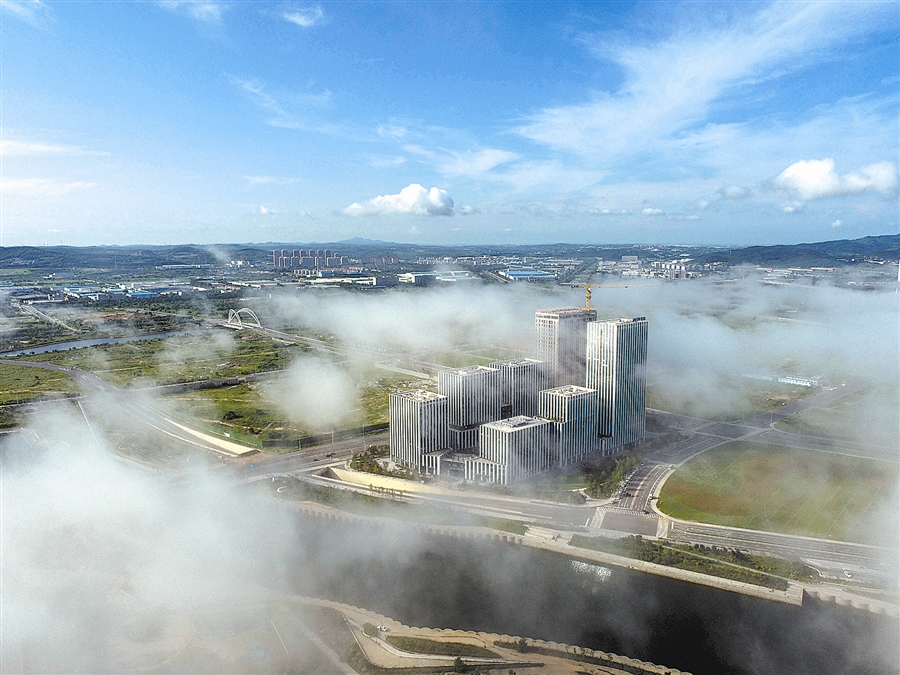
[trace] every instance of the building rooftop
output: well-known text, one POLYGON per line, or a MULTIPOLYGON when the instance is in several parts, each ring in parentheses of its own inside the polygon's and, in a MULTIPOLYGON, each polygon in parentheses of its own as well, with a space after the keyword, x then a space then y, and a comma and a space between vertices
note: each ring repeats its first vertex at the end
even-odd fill
POLYGON ((539 426, 551 423, 543 418, 520 415, 505 419, 486 423, 483 426, 489 427, 503 431, 511 431, 534 426, 539 426))
POLYGON ((425 390, 418 389, 416 390, 407 390, 398 392, 394 395, 422 402, 427 402, 447 398, 446 396, 425 390))
POLYGON ((554 395, 567 396, 573 396, 582 395, 586 393, 597 393, 597 390, 575 385, 564 385, 559 387, 542 391, 541 393, 553 393, 554 395))
POLYGON ((443 372, 448 372, 463 376, 484 372, 494 372, 498 370, 497 368, 479 365, 473 365, 460 368, 452 369, 443 372))
POLYGON ((604 319, 598 320, 597 323, 630 323, 640 321, 646 321, 646 317, 634 317, 632 318, 624 318, 604 319))
POLYGON ((587 309, 583 307, 567 307, 563 308, 541 309, 536 312, 537 315, 556 315, 560 316, 571 315, 579 315, 590 314, 596 316, 596 310, 592 309, 587 309))
POLYGON ((514 359, 503 361, 493 362, 490 366, 496 368, 505 367, 515 367, 546 363, 545 361, 529 358, 522 358, 518 359, 514 359))

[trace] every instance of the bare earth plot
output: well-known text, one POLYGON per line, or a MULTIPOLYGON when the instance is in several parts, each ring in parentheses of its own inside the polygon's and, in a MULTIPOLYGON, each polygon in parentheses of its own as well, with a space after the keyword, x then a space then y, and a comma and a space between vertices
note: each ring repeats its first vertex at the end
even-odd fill
POLYGON ((658 509, 676 518, 720 525, 871 544, 879 544, 896 539, 896 517, 900 468, 897 463, 746 442, 733 442, 708 451, 687 462, 666 481, 659 497, 658 509))

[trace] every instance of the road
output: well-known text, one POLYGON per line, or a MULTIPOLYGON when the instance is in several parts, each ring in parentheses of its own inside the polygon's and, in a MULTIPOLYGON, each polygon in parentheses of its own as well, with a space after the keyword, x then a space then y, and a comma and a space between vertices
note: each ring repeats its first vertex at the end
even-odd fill
MULTIPOLYGON (((829 390, 825 390, 770 412, 758 414, 738 422, 727 423, 657 411, 650 411, 661 425, 681 431, 686 437, 648 456, 640 467, 626 480, 620 498, 608 506, 600 508, 630 515, 634 518, 665 520, 659 531, 672 540, 688 543, 741 549, 761 554, 801 560, 828 576, 846 578, 846 571, 857 581, 892 584, 896 581, 896 557, 883 549, 843 542, 779 534, 747 529, 698 524, 671 519, 655 509, 655 500, 663 484, 675 468, 699 453, 735 440, 744 440, 898 462, 897 449, 880 446, 787 433, 774 429, 774 425, 787 417, 831 402, 863 389, 859 383, 829 390)), ((632 520, 631 530, 638 534, 640 522, 632 520)))
MULTIPOLYGON (((611 504, 574 506, 516 497, 449 489, 438 495, 415 495, 414 500, 468 510, 473 513, 527 521, 546 526, 608 527, 621 533, 662 534, 676 541, 733 548, 803 560, 828 576, 842 577, 848 571, 855 580, 893 583, 894 564, 885 564, 883 550, 846 543, 676 521, 656 512, 653 502, 662 484, 674 468, 699 453, 734 440, 750 440, 865 457, 889 458, 891 450, 880 447, 785 433, 771 428, 781 419, 857 391, 859 387, 823 391, 775 411, 728 423, 650 410, 660 424, 683 433, 684 437, 647 457, 626 481, 620 497, 611 504), (603 517, 612 512, 616 517, 603 517)), ((121 390, 91 373, 54 364, 18 361, 14 364, 59 371, 71 376, 90 390, 106 395, 123 413, 152 429, 194 447, 219 454, 220 464, 209 469, 214 473, 239 482, 279 475, 297 475, 316 483, 366 492, 366 487, 344 484, 315 475, 330 465, 339 465, 369 444, 387 443, 386 433, 280 454, 238 458, 224 447, 222 440, 187 429, 132 393, 121 390)), ((176 482, 189 482, 195 478, 190 472, 173 477, 176 482)))
POLYGON ((849 573, 854 581, 887 585, 895 580, 895 571, 888 552, 879 548, 843 542, 724 527, 672 521, 668 530, 669 539, 686 543, 739 549, 765 555, 772 555, 790 559, 799 559, 817 570, 826 577, 846 578, 845 572, 849 573))

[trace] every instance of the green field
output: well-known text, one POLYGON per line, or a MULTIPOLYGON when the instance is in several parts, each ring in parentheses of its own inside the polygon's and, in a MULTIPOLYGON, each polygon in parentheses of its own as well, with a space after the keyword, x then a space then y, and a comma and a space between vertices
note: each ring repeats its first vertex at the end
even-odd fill
POLYGON ((717 421, 736 421, 764 412, 776 409, 785 404, 807 397, 816 392, 812 388, 788 385, 772 382, 734 378, 726 383, 726 387, 717 391, 720 395, 704 399, 686 396, 680 389, 668 389, 648 384, 647 393, 647 407, 674 413, 700 417, 717 421), (729 395, 721 395, 723 391, 727 391, 729 395))
MULTIPOLYGON (((227 432, 235 439, 254 445, 264 439, 296 439, 312 434, 324 432, 329 429, 308 428, 296 419, 291 419, 273 397, 273 381, 245 383, 226 387, 190 391, 167 396, 161 401, 168 412, 186 423, 200 422, 206 429, 220 434, 227 432)), ((356 384, 357 399, 350 414, 339 428, 350 428, 388 422, 389 395, 393 391, 419 386, 407 376, 378 369, 368 369, 349 373, 356 384)))
POLYGON ((19 360, 44 361, 90 371, 119 387, 126 387, 138 384, 168 384, 207 379, 228 378, 285 368, 295 356, 308 350, 305 346, 287 345, 250 332, 238 332, 215 331, 201 334, 105 345, 24 357, 19 360))
POLYGON ((896 463, 746 442, 733 442, 706 452, 687 462, 666 481, 659 498, 658 507, 663 512, 680 519, 737 527, 873 544, 896 540, 897 487, 900 468, 896 463))
POLYGON ((72 393, 76 393, 80 390, 74 380, 64 373, 31 367, 19 366, 2 363, 0 367, 0 404, 11 404, 33 401, 44 398, 57 398, 72 393))
POLYGON ((797 415, 786 418, 775 425, 777 429, 792 433, 855 441, 864 441, 896 448, 900 443, 900 421, 898 417, 900 409, 900 391, 895 387, 880 389, 876 388, 847 395, 821 407, 813 408, 797 415))

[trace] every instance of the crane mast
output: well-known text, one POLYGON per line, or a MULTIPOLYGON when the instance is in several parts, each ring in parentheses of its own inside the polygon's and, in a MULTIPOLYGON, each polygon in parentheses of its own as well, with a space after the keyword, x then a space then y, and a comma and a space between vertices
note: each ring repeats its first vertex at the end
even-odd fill
POLYGON ((585 309, 590 310, 591 308, 591 303, 592 289, 609 288, 620 288, 643 287, 653 287, 653 284, 618 284, 614 285, 596 284, 572 284, 571 289, 581 288, 585 289, 585 294, 586 300, 585 309))

